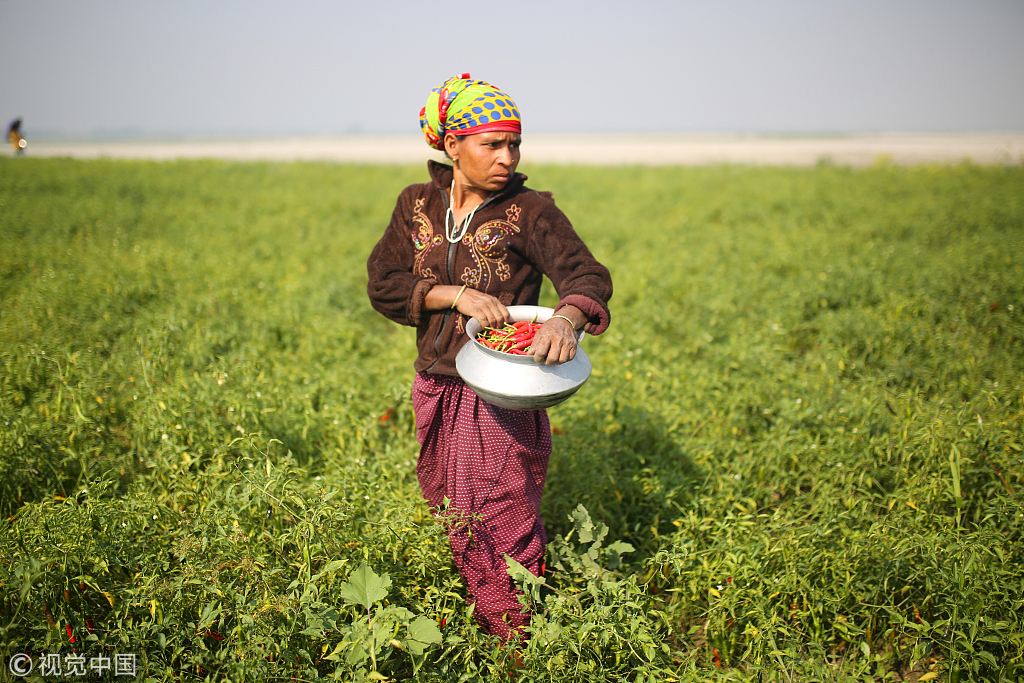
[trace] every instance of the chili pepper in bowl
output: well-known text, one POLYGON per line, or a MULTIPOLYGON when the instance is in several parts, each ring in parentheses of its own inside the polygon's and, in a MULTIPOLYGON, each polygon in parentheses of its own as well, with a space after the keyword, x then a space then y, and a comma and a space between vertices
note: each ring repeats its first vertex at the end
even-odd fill
POLYGON ((542 326, 538 323, 523 321, 518 321, 513 323, 507 323, 501 328, 484 328, 476 338, 478 342, 491 349, 514 355, 529 355, 535 332, 542 326))

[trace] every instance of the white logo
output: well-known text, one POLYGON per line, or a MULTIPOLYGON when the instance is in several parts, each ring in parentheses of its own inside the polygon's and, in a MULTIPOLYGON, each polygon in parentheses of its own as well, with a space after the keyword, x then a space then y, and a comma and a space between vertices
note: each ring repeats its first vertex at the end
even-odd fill
POLYGON ((19 653, 11 657, 9 661, 9 669, 14 676, 23 677, 29 674, 33 668, 32 658, 28 655, 23 653, 19 653))
MULTIPOLYGON (((87 676, 86 663, 94 673, 101 675, 112 670, 116 677, 127 676, 135 676, 137 672, 137 655, 133 653, 115 653, 113 659, 103 655, 89 659, 82 655, 65 654, 63 661, 58 653, 40 654, 39 661, 40 666, 39 675, 46 676, 87 676)), ((9 670, 16 677, 26 677, 33 671, 34 665, 32 657, 23 653, 12 655, 9 661, 9 670)))

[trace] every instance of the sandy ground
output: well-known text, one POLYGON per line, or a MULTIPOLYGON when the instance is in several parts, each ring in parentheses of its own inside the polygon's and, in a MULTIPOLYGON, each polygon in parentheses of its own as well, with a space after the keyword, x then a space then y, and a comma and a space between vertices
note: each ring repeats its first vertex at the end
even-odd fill
MULTIPOLYGON (((967 160, 981 164, 1024 164, 1024 132, 1008 133, 942 134, 910 134, 902 133, 807 137, 697 134, 683 135, 570 135, 536 134, 523 137, 523 160, 532 163, 603 165, 683 165, 742 164, 807 166, 828 161, 839 165, 866 166, 883 160, 898 164, 954 164, 967 160)), ((32 156, 95 157, 150 159, 205 158, 278 161, 311 160, 368 163, 422 163, 432 154, 419 135, 397 136, 307 137, 226 140, 117 141, 31 141, 27 152, 32 156)))

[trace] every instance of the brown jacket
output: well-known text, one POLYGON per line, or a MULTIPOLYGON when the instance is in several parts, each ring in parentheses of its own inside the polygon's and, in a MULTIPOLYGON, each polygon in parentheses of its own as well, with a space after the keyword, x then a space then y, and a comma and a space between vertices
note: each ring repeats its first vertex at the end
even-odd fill
POLYGON ((570 304, 582 309, 594 325, 590 333, 599 334, 607 328, 610 318, 607 302, 613 292, 609 271, 596 260, 548 194, 524 187, 526 176, 516 173, 502 191, 480 206, 462 242, 452 245, 446 238, 445 219, 453 173, 450 165, 428 162, 431 182, 408 186, 400 195, 390 223, 368 259, 368 294, 374 308, 392 321, 417 327, 418 357, 414 365, 416 371, 457 376, 454 357, 468 338, 463 331, 467 317, 453 310, 428 311, 423 308, 427 291, 435 284, 464 284, 497 297, 505 305, 537 305, 543 276, 548 275, 561 299, 558 306, 570 304))

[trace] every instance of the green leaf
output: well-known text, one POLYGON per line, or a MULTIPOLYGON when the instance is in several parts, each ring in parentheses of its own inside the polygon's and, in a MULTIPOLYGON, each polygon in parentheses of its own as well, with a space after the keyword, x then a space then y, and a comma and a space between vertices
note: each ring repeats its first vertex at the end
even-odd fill
POLYGON ((554 621, 549 621, 541 615, 535 615, 531 621, 529 629, 535 639, 542 645, 549 645, 558 639, 563 634, 563 629, 561 625, 554 621))
POLYGON ((336 609, 332 607, 328 607, 318 610, 311 610, 307 608, 305 611, 306 621, 306 628, 299 633, 316 637, 322 636, 324 631, 333 630, 336 626, 339 615, 336 609))
POLYGON ((314 584, 323 578, 325 574, 345 566, 348 560, 332 560, 322 569, 318 571, 310 581, 314 584))
POLYGON ((990 666, 995 667, 999 665, 995 657, 992 653, 986 651, 980 650, 975 653, 978 657, 985 659, 987 663, 988 662, 990 666))
POLYGON ((388 619, 401 622, 406 623, 414 617, 414 613, 403 607, 395 605, 392 605, 378 610, 375 614, 375 620, 388 619))
POLYGON ((352 666, 361 666, 366 660, 370 658, 370 650, 372 638, 369 625, 367 621, 367 617, 364 617, 350 626, 342 644, 351 648, 346 656, 346 662, 352 666))
POLYGON ((200 620, 196 630, 202 630, 210 627, 215 621, 222 610, 217 600, 212 600, 204 608, 201 614, 200 620))
POLYGON ((608 532, 608 526, 602 523, 595 524, 592 520, 587 510, 583 504, 579 504, 570 517, 581 543, 590 543, 592 544, 588 552, 591 558, 596 560, 598 552, 603 540, 608 532))
POLYGON ((349 575, 349 581, 342 583, 339 588, 342 595, 348 604, 360 604, 368 611, 371 606, 385 598, 391 585, 391 580, 388 574, 376 575, 368 565, 364 563, 349 575))
POLYGON ((346 646, 346 641, 342 641, 337 643, 333 650, 328 655, 324 657, 325 660, 332 661, 337 661, 340 657, 340 653, 342 649, 346 646))
POLYGON ((408 635, 404 643, 407 650, 412 654, 417 655, 421 655, 430 645, 442 642, 442 635, 436 624, 433 620, 426 616, 421 615, 414 620, 407 627, 408 635))
POLYGON ((362 642, 357 642, 352 647, 346 657, 346 662, 353 666, 361 666, 369 657, 369 652, 366 647, 362 642))
POLYGON ((544 584, 544 579, 535 575, 510 556, 505 555, 505 559, 507 566, 507 571, 509 575, 520 589, 527 593, 533 602, 540 601, 540 586, 544 584))
POLYGON ((630 544, 622 541, 617 541, 606 547, 608 558, 606 565, 610 569, 617 569, 621 563, 621 555, 635 551, 634 547, 630 544))
POLYGON ((319 575, 323 575, 329 572, 336 570, 340 568, 346 564, 346 560, 335 560, 328 563, 319 573, 319 575))
POLYGON ((593 541, 594 537, 593 535, 594 525, 587 510, 583 504, 579 504, 576 510, 572 512, 570 519, 574 524, 580 542, 585 543, 589 543, 593 541))

